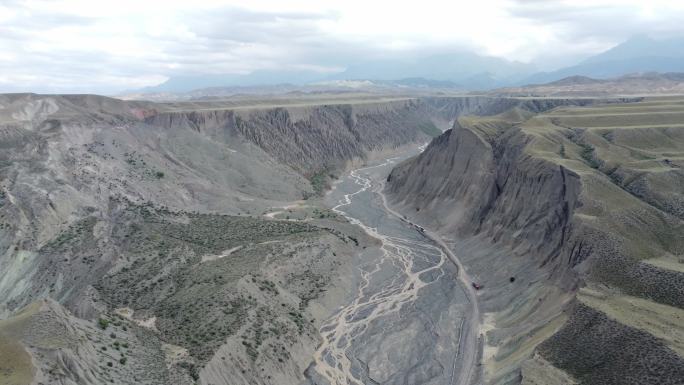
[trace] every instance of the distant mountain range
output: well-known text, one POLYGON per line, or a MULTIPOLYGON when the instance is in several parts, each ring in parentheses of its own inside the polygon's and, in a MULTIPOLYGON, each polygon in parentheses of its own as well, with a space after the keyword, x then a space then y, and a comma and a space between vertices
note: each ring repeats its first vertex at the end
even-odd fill
MULTIPOLYGON (((397 80, 328 80, 299 85, 290 83, 257 85, 253 86, 225 86, 201 88, 182 92, 161 91, 157 92, 149 92, 149 89, 119 95, 119 99, 159 101, 205 100, 214 99, 241 99, 268 96, 266 95, 284 97, 305 94, 312 96, 324 94, 341 96, 352 94, 381 94, 385 95, 396 94, 409 94, 413 95, 428 94, 464 94, 468 91, 454 82, 421 78, 406 78, 397 80)), ((165 87, 159 89, 169 89, 165 87)))
POLYGON ((577 75, 586 76, 594 78, 608 78, 620 76, 632 73, 659 72, 663 73, 672 72, 684 72, 684 38, 661 40, 655 40, 646 36, 636 36, 617 46, 597 55, 591 57, 578 64, 550 72, 537 73, 525 79, 521 84, 536 84, 549 82, 577 75))
POLYGON ((427 79, 438 82, 447 82, 456 87, 469 89, 490 88, 518 81, 536 72, 534 67, 528 64, 508 61, 500 58, 479 55, 467 52, 456 53, 415 58, 394 58, 381 60, 365 61, 349 65, 345 71, 333 74, 310 71, 255 71, 249 74, 204 75, 176 76, 159 85, 138 90, 128 93, 182 93, 204 88, 217 87, 250 87, 283 84, 302 85, 340 80, 364 80, 400 82, 405 79, 427 79))
POLYGON ((138 91, 142 93, 178 93, 187 92, 199 89, 218 87, 251 87, 284 84, 306 84, 322 80, 321 74, 310 71, 269 71, 261 70, 246 74, 214 74, 198 75, 178 76, 172 77, 163 83, 152 87, 148 87, 138 91))
POLYGON ((411 83, 411 79, 419 81, 421 88, 432 82, 440 88, 448 87, 457 89, 484 90, 529 84, 541 84, 575 76, 584 76, 597 79, 611 78, 633 73, 658 72, 684 72, 684 38, 674 38, 663 40, 655 40, 647 36, 636 36, 604 52, 586 59, 580 63, 550 72, 538 72, 533 65, 467 52, 460 52, 420 57, 396 57, 379 60, 362 61, 347 66, 345 71, 333 74, 310 71, 261 70, 246 74, 200 75, 176 76, 159 85, 129 92, 127 94, 170 94, 187 93, 197 90, 223 88, 223 94, 230 88, 268 88, 274 85, 286 85, 290 88, 300 89, 304 86, 349 80, 360 81, 371 81, 374 85, 393 86, 402 86, 402 82, 411 83))
POLYGON ((357 79, 390 80, 410 78, 421 78, 452 82, 463 88, 472 89, 489 88, 522 80, 536 71, 535 66, 518 62, 514 62, 499 58, 479 55, 467 52, 461 52, 452 54, 438 55, 408 60, 396 60, 392 59, 366 62, 349 66, 347 70, 331 77, 337 79, 357 79))
POLYGON ((544 84, 510 87, 492 90, 490 94, 498 96, 532 96, 577 97, 586 96, 590 97, 601 96, 642 95, 653 95, 684 94, 684 73, 636 73, 609 79, 598 79, 577 75, 544 84))

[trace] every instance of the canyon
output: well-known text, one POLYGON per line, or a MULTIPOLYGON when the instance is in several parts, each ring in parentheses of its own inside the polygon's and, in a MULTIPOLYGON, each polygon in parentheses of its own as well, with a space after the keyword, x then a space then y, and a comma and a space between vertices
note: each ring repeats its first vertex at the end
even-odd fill
POLYGON ((316 97, 168 102, 127 101, 91 95, 0 94, 0 382, 11 384, 460 384, 680 384, 682 380, 684 271, 683 265, 684 175, 684 100, 678 97, 576 98, 473 96, 386 96, 320 95, 316 97))

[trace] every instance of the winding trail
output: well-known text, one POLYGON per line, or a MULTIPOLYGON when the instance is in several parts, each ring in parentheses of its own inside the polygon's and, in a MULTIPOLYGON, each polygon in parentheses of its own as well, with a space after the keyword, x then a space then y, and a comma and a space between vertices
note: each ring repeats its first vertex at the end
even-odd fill
POLYGON ((437 235, 427 231, 420 231, 418 225, 409 221, 388 206, 386 198, 382 191, 384 183, 374 183, 370 175, 362 175, 363 172, 395 163, 399 157, 386 159, 382 164, 356 169, 350 172, 349 178, 360 187, 357 191, 346 194, 332 210, 362 228, 369 234, 382 242, 382 255, 369 269, 361 269, 361 281, 353 301, 339 310, 320 330, 323 340, 314 357, 316 372, 330 384, 364 384, 355 371, 350 353, 353 341, 369 328, 370 323, 374 320, 400 311, 404 305, 416 300, 420 289, 435 282, 444 275, 443 265, 448 260, 455 264, 458 270, 458 277, 471 309, 461 323, 461 332, 450 378, 450 384, 469 385, 477 364, 478 342, 480 315, 474 290, 470 285, 470 280, 458 259, 437 235), (425 236, 411 239, 390 236, 382 233, 376 228, 369 226, 349 213, 355 197, 372 188, 371 192, 378 195, 382 201, 382 207, 386 213, 399 219, 425 236), (393 278, 390 283, 380 288, 372 286, 372 276, 389 264, 401 272, 393 278), (420 256, 427 256, 437 262, 426 266, 421 263, 419 269, 414 262, 420 256), (439 276, 429 282, 421 281, 421 276, 434 270, 439 270, 439 276), (457 362, 461 360, 460 371, 455 375, 453 371, 457 366, 457 362))

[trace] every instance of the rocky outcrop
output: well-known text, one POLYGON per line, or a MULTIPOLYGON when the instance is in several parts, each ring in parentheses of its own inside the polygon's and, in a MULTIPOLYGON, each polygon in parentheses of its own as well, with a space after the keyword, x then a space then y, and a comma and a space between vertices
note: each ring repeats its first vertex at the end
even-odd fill
POLYGON ((463 127, 457 122, 452 129, 433 141, 420 156, 396 167, 388 178, 387 189, 396 204, 423 222, 447 232, 452 232, 462 237, 484 234, 494 242, 505 244, 521 255, 533 255, 540 266, 554 261, 571 232, 570 219, 578 200, 580 189, 579 176, 574 172, 551 162, 524 154, 524 149, 532 139, 511 123, 503 121, 488 122, 486 132, 481 126, 470 128, 463 127))

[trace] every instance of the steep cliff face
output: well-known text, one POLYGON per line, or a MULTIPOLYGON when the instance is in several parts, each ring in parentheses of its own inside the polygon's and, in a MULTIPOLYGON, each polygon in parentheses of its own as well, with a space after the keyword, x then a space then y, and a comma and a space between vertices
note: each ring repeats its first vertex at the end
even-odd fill
POLYGON ((475 96, 470 97, 428 97, 422 99, 436 111, 445 117, 452 119, 458 116, 464 115, 487 116, 497 115, 511 110, 515 108, 532 113, 537 113, 545 111, 561 105, 578 106, 588 105, 594 103, 594 99, 575 99, 553 98, 546 99, 506 98, 475 96))
POLYGON ((491 115, 500 113, 516 107, 528 113, 544 110, 560 103, 574 105, 588 104, 591 100, 552 100, 546 101, 477 97, 445 97, 441 98, 423 98, 384 102, 369 102, 333 105, 320 105, 264 108, 212 109, 189 111, 174 109, 167 111, 163 109, 145 119, 146 123, 162 127, 189 127, 218 141, 237 136, 258 146, 274 158, 307 175, 312 175, 322 170, 342 167, 351 160, 365 158, 370 152, 396 148, 411 143, 426 141, 442 132, 457 117, 463 115, 491 115))
POLYGON ((403 145, 420 141, 425 141, 441 132, 437 125, 444 126, 443 120, 424 101, 410 100, 393 102, 273 108, 222 111, 162 112, 145 120, 148 124, 165 127, 190 127, 217 140, 237 135, 258 146, 273 157, 304 174, 311 175, 327 168, 340 168, 350 160, 364 158, 369 152, 396 148, 403 145))
POLYGON ((484 289, 480 296, 480 307, 485 313, 485 329, 488 343, 483 352, 487 383, 517 383, 521 364, 532 353, 534 346, 558 328, 563 319, 562 310, 577 282, 576 275, 558 255, 572 233, 571 215, 578 204, 580 181, 576 173, 554 163, 525 154, 525 148, 533 139, 510 122, 497 119, 464 119, 428 146, 422 155, 397 167, 388 178, 387 189, 395 206, 429 228, 438 229, 466 265, 468 272, 484 289))
POLYGON ((464 260, 469 272, 485 286, 479 297, 486 313, 483 328, 487 336, 484 353, 486 379, 491 383, 521 382, 519 371, 522 365, 526 383, 554 382, 654 384, 682 380, 681 374, 649 369, 649 361, 679 366, 684 362, 677 337, 663 337, 663 328, 678 336, 683 327, 674 326, 683 306, 684 271, 677 259, 683 250, 679 201, 681 162, 683 150, 682 130, 667 120, 681 113, 677 103, 644 100, 636 103, 604 104, 586 108, 562 108, 520 120, 508 113, 489 118, 463 118, 449 131, 433 141, 421 155, 398 166, 389 177, 386 188, 394 204, 415 220, 440 231, 464 260), (581 328, 589 324, 603 331, 574 340, 581 328), (674 110, 664 117, 658 114, 666 107, 674 110), (537 345, 539 354, 523 365, 527 357, 532 357, 537 345), (629 371, 617 362, 630 361, 629 371), (635 321, 629 313, 645 315, 635 321))
POLYGON ((396 204, 404 207, 406 212, 437 228, 463 236, 486 234, 493 242, 506 244, 520 254, 534 255, 542 265, 553 259, 568 236, 570 217, 577 203, 580 190, 579 176, 574 172, 556 164, 524 153, 524 149, 534 139, 520 130, 515 123, 502 118, 474 118, 456 122, 453 128, 432 142, 420 156, 396 167, 388 178, 387 189, 396 204))

